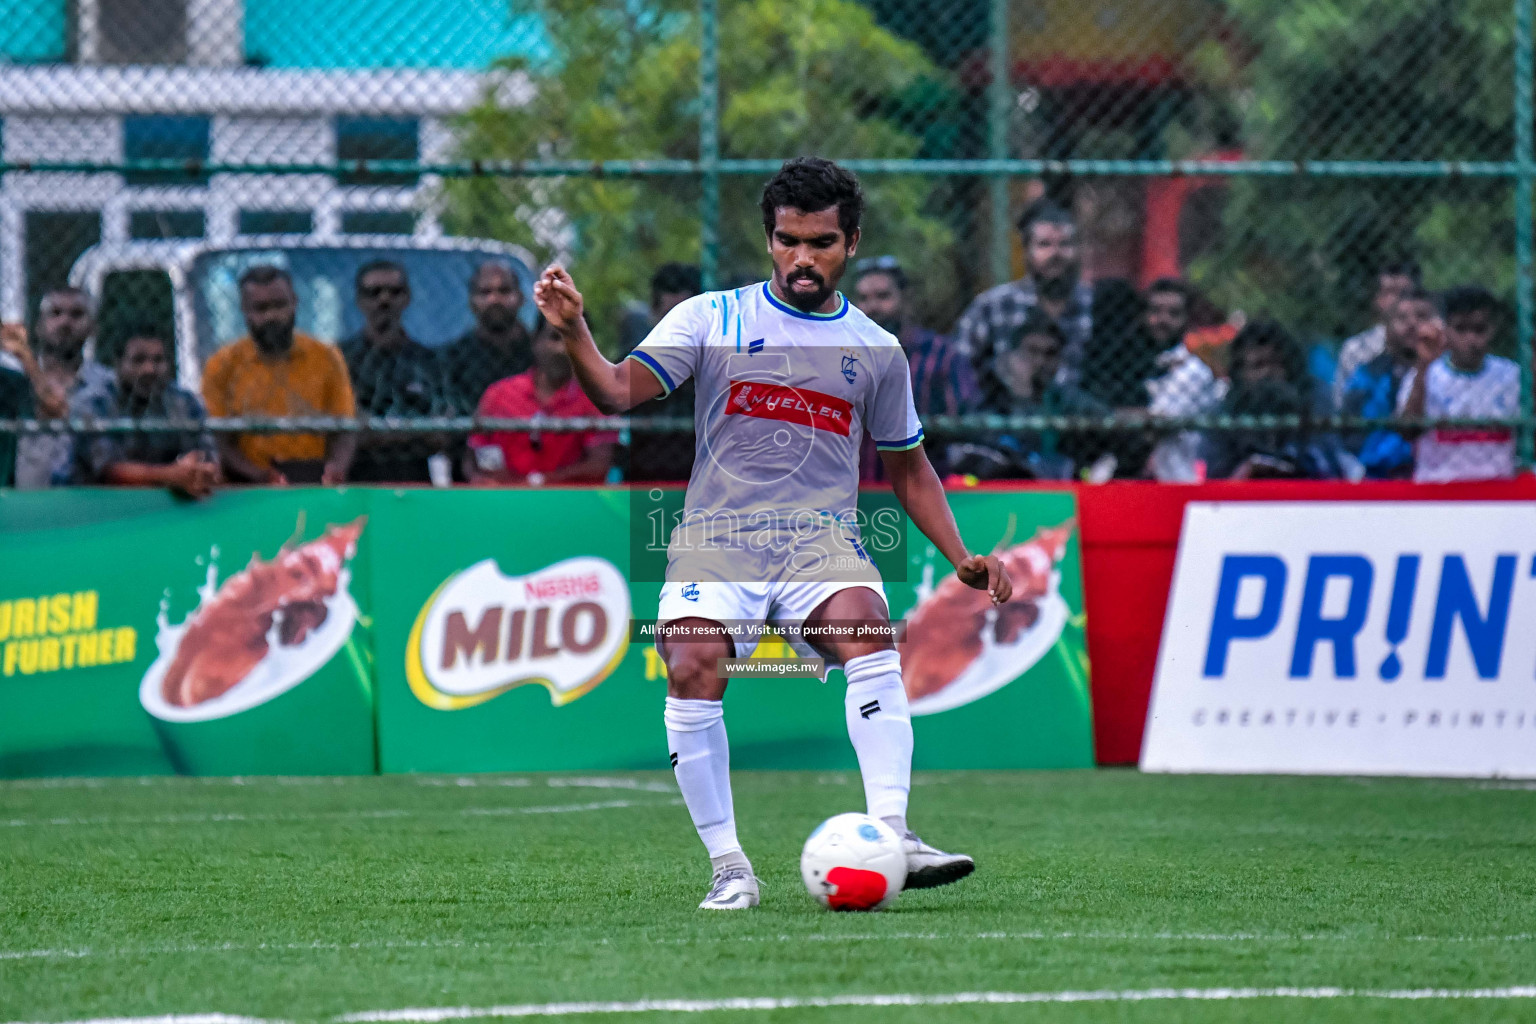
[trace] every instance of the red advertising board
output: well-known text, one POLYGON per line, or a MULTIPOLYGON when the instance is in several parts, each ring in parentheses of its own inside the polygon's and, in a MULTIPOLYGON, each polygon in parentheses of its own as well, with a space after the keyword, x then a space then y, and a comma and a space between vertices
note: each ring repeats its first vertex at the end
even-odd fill
POLYGON ((1191 501, 1536 501, 1536 478, 1528 475, 1514 480, 1420 486, 1407 481, 1366 483, 1277 481, 1215 482, 1202 485, 1165 485, 1147 482, 1122 482, 1077 488, 1093 706, 1096 759, 1100 764, 1133 764, 1138 760, 1185 506, 1191 501))

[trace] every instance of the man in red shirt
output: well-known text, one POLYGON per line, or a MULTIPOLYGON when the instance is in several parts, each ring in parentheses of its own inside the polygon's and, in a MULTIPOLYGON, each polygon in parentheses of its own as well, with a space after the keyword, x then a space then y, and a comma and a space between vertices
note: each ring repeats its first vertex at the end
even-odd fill
MULTIPOLYGON (((471 481, 479 483, 523 483, 534 487, 546 484, 605 481, 612 464, 617 435, 611 432, 501 432, 470 436, 466 471, 471 481)), ((532 342, 533 367, 528 371, 493 382, 480 399, 476 414, 483 417, 534 418, 596 417, 601 415, 574 379, 571 363, 560 336, 540 321, 532 342)))

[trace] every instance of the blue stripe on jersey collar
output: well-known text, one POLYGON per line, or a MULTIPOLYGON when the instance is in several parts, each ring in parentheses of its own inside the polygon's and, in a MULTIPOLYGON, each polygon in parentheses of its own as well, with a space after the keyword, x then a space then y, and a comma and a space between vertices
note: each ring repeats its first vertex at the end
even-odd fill
POLYGON ((773 293, 769 282, 765 282, 762 286, 763 292, 767 300, 773 307, 786 314, 796 318, 814 321, 824 322, 836 320, 846 315, 849 305, 847 299, 841 293, 837 293, 840 303, 839 309, 833 313, 809 313, 803 312, 779 300, 773 293))

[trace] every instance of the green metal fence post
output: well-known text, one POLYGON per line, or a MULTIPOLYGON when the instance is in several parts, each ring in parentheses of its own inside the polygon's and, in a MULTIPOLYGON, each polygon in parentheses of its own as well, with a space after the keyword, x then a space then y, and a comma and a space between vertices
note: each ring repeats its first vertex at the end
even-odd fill
POLYGON ((1536 321, 1532 290, 1533 241, 1533 179, 1536 175, 1536 155, 1533 150, 1533 12, 1536 0, 1514 0, 1515 40, 1514 62, 1515 152, 1516 171, 1515 208, 1517 359, 1520 376, 1520 411, 1523 422, 1518 434, 1518 458, 1523 466, 1530 467, 1536 452, 1536 436, 1533 432, 1532 336, 1536 321))
POLYGON ((714 288, 717 282, 719 257, 720 170, 719 109, 719 15, 718 0, 700 0, 700 17, 701 23, 700 96, 701 244, 700 264, 703 287, 707 290, 714 288))
MULTIPOLYGON (((989 157, 993 160, 1004 160, 1008 157, 1007 134, 1012 96, 1009 71, 1008 28, 1008 0, 991 0, 989 56, 988 125, 989 157)), ((991 213, 990 244, 990 282, 998 285, 1011 278, 1011 235, 1008 178, 1005 172, 995 172, 989 178, 989 205, 991 213)))

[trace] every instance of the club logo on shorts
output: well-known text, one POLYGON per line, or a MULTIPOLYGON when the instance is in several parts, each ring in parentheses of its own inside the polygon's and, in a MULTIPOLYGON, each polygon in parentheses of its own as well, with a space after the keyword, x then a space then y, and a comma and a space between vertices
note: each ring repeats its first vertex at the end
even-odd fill
POLYGON ((858 360, 853 355, 843 355, 841 363, 841 372, 847 382, 854 383, 857 376, 857 368, 858 360))
POLYGON ((685 599, 693 602, 697 602, 699 598, 699 585, 695 582, 691 582, 684 585, 681 590, 681 596, 685 599))
POLYGON ((482 703, 520 685, 544 685, 555 707, 570 703, 595 687, 617 667, 629 646, 627 623, 631 613, 629 587, 613 563, 589 555, 559 561, 523 576, 505 576, 493 559, 486 559, 447 579, 423 606, 409 634, 406 656, 406 677, 414 695, 431 708, 454 711, 482 703))

